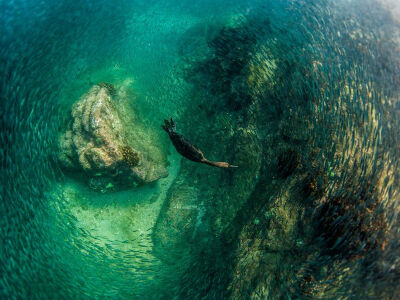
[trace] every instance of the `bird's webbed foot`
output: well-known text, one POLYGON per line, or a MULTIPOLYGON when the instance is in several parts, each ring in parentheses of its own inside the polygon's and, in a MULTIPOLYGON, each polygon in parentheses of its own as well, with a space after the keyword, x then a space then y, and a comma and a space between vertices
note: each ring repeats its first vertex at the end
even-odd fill
POLYGON ((170 132, 175 132, 176 130, 176 126, 175 122, 171 116, 170 121, 169 121, 165 119, 164 120, 164 125, 162 125, 162 127, 165 131, 169 133, 170 132))

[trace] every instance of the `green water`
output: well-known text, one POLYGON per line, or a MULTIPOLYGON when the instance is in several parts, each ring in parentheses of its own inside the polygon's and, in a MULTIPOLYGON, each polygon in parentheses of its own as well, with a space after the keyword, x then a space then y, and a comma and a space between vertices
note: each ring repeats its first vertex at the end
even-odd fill
MULTIPOLYGON (((399 171, 400 27, 396 14, 380 1, 195 1, 122 1, 118 3, 103 1, 22 1, 0 2, 1 35, 0 40, 1 149, 0 298, 9 299, 395 299, 399 297, 399 171), (109 108, 115 109, 123 126, 123 142, 139 153, 139 163, 146 162, 148 170, 165 169, 165 174, 153 182, 125 181, 116 172, 85 170, 82 162, 75 157, 73 170, 62 163, 60 137, 74 126, 76 109, 74 105, 89 95, 96 85, 105 87, 110 96, 109 108), (208 160, 229 162, 239 168, 221 169, 190 161, 179 155, 161 125, 172 116, 176 122, 177 130, 201 149, 208 160), (98 187, 90 182, 104 179, 98 187)), ((109 147, 119 145, 115 135, 109 147)))
MULTIPOLYGON (((51 210, 59 214, 66 213, 70 214, 77 230, 76 237, 78 243, 87 244, 105 254, 105 258, 114 259, 122 256, 125 265, 126 275, 135 277, 141 274, 142 280, 154 281, 154 271, 162 267, 162 262, 153 255, 152 230, 167 196, 167 192, 177 175, 180 165, 180 157, 173 153, 169 158, 170 165, 168 178, 162 179, 150 187, 144 187, 136 189, 108 194, 100 194, 91 190, 79 181, 67 180, 55 188, 54 198, 57 203, 52 203, 51 210)), ((84 250, 83 254, 90 254, 84 250)), ((112 271, 112 268, 107 271, 112 271)))

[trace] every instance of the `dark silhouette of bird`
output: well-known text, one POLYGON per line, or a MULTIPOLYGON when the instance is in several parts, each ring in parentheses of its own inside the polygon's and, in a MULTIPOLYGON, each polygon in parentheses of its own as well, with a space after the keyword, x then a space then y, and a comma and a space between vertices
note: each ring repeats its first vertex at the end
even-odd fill
POLYGON ((225 162, 216 162, 210 161, 205 158, 201 150, 194 145, 187 139, 182 135, 176 132, 176 125, 172 117, 171 117, 170 121, 164 119, 164 124, 162 127, 168 134, 170 138, 178 153, 179 153, 186 158, 192 161, 206 164, 212 166, 222 168, 233 168, 238 167, 225 162))

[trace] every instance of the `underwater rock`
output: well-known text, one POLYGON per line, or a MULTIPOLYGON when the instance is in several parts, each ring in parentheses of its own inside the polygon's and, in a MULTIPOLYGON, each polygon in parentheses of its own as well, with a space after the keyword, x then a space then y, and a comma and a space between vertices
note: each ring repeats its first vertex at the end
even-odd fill
POLYGON ((116 102, 112 99, 116 94, 116 90, 113 85, 102 83, 93 87, 73 106, 71 115, 72 119, 69 129, 60 137, 59 146, 60 150, 59 159, 63 167, 74 170, 82 170, 88 178, 89 185, 92 189, 103 192, 111 191, 124 187, 130 187, 152 182, 168 174, 164 166, 158 165, 154 161, 150 160, 147 154, 139 151, 128 140, 125 127, 116 107, 116 102))
MULTIPOLYGON (((209 111, 222 110, 237 111, 245 108, 252 103, 251 88, 256 84, 253 76, 258 70, 255 71, 254 65, 249 65, 253 54, 257 45, 257 36, 252 32, 248 30, 248 26, 241 21, 237 21, 231 26, 224 26, 218 31, 214 28, 206 33, 201 32, 201 37, 194 37, 186 38, 184 49, 190 48, 203 48, 206 44, 208 47, 207 51, 211 54, 209 57, 196 56, 196 51, 191 51, 189 55, 183 55, 185 60, 185 71, 187 81, 203 87, 209 91, 215 97, 221 98, 211 105, 207 106, 209 111), (201 61, 195 61, 196 58, 201 61), (190 60, 186 57, 190 56, 190 60)), ((193 31, 189 29, 189 34, 193 31)), ((196 26, 194 29, 198 30, 196 26)))
POLYGON ((354 290, 354 282, 363 283, 366 277, 373 278, 384 270, 382 259, 376 264, 377 259, 390 249, 388 235, 390 229, 385 208, 391 178, 389 154, 381 143, 381 118, 370 103, 375 94, 379 100, 385 98, 382 89, 367 80, 372 72, 363 72, 359 65, 349 65, 338 70, 322 68, 323 57, 311 47, 307 49, 302 42, 295 44, 296 36, 285 31, 284 36, 265 35, 257 29, 270 22, 264 20, 258 26, 251 22, 243 25, 223 28, 209 43, 209 56, 197 62, 192 61, 192 72, 187 72, 187 81, 194 84, 193 99, 180 121, 188 124, 185 129, 189 136, 201 141, 204 151, 228 159, 240 167, 233 172, 224 173, 195 166, 183 160, 177 179, 171 187, 153 233, 156 256, 169 263, 181 261, 187 268, 180 277, 179 298, 246 299, 293 298, 306 299, 337 299, 337 289, 331 296, 326 289, 326 283, 352 293, 360 299, 378 292, 368 288, 364 291, 354 290), (347 83, 341 78, 349 78, 347 83), (364 83, 362 88, 358 80, 364 83))
POLYGON ((278 173, 282 178, 286 178, 292 174, 298 166, 299 164, 299 155, 292 149, 290 149, 285 152, 281 153, 278 157, 278 173))

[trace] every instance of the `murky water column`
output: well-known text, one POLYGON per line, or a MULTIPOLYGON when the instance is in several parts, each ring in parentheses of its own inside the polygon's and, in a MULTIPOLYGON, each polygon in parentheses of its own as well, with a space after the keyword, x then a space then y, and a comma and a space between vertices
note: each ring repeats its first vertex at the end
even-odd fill
POLYGON ((395 299, 399 297, 399 166, 400 26, 391 1, 255 1, 204 1, 193 3, 167 1, 79 2, 34 2, 18 1, 0 4, 1 32, 1 152, 0 297, 7 299, 309 299, 395 299), (239 168, 219 169, 185 160, 178 154, 160 125, 172 115, 175 119, 177 130, 191 140, 211 161, 228 161, 239 168))

